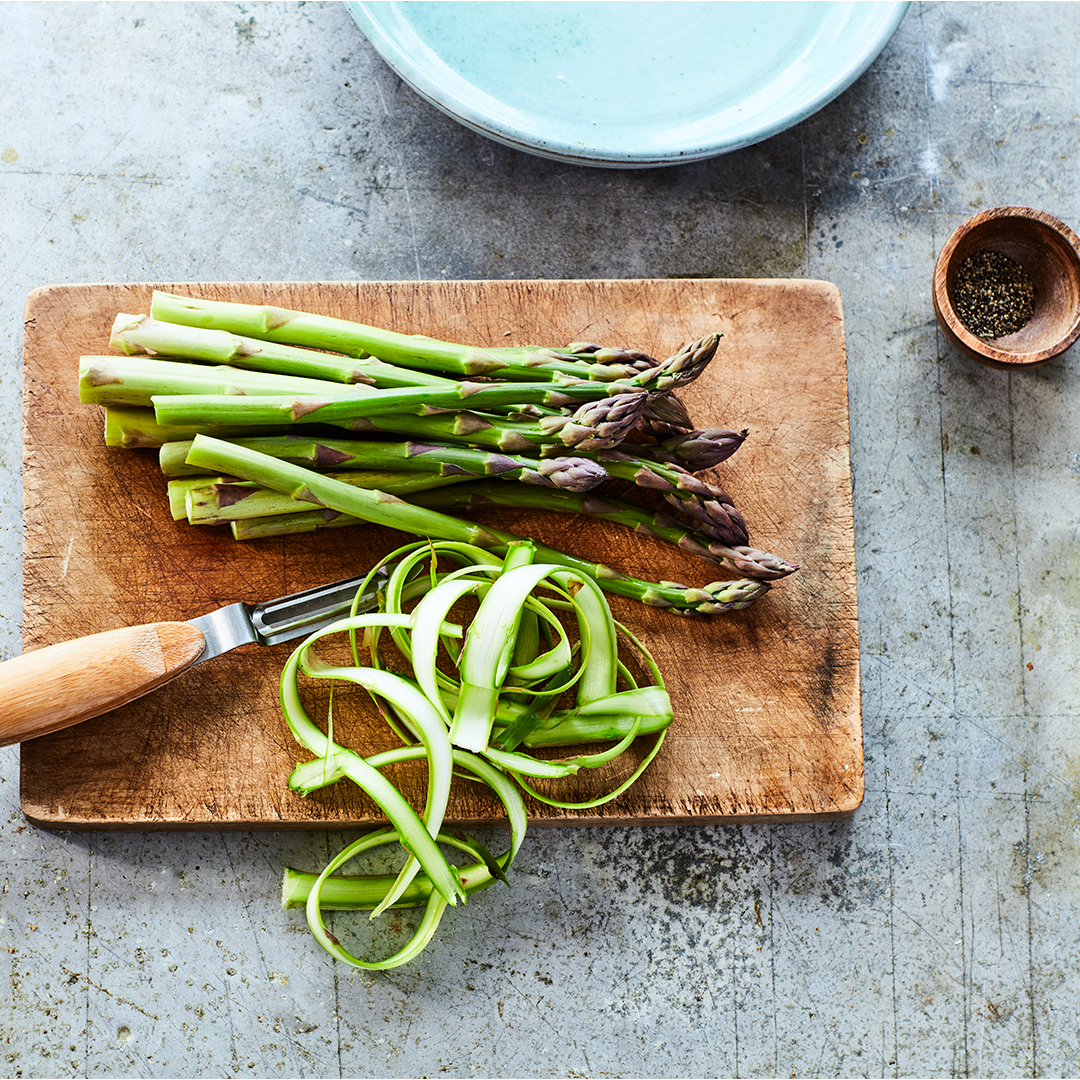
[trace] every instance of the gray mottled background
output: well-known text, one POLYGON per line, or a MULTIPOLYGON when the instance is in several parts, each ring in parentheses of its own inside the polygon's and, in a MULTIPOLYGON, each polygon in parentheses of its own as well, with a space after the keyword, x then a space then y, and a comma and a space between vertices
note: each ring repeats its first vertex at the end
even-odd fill
POLYGON ((281 864, 315 865, 344 840, 327 833, 60 834, 28 827, 19 808, 17 749, 0 750, 0 1071, 6 1076, 1075 1076, 1080 1070, 1078 885, 1080 424, 1077 350, 1032 373, 983 370, 951 351, 936 329, 928 287, 936 251, 965 215, 1005 202, 1032 205, 1080 226, 1080 6, 1067 3, 916 3, 876 64, 840 98, 804 123, 761 144, 706 163, 641 172, 584 169, 540 160, 485 141, 428 106, 392 74, 337 3, 0 3, 0 404, 10 419, 0 438, 0 653, 20 651, 20 404, 22 303, 37 285, 86 281, 701 276, 828 278, 842 290, 848 343, 867 786, 865 805, 847 822, 809 825, 536 831, 527 839, 512 882, 446 917, 438 942, 410 967, 373 977, 331 962, 277 901, 281 864))

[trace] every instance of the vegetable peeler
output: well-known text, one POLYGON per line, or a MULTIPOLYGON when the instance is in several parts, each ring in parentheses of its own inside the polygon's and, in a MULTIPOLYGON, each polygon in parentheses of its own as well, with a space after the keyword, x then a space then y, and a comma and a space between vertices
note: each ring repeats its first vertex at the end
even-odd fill
POLYGON ((310 634, 347 615, 355 607, 360 612, 372 610, 387 575, 382 571, 355 577, 256 604, 236 602, 186 622, 159 622, 111 630, 47 646, 0 663, 0 681, 5 703, 0 715, 0 746, 21 742, 92 718, 151 692, 195 665, 246 644, 275 645, 310 634))

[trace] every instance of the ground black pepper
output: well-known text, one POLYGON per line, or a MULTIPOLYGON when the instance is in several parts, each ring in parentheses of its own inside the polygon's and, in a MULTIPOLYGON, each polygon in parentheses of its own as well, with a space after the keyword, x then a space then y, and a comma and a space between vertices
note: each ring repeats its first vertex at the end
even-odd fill
POLYGON ((982 251, 966 257, 958 270, 954 288, 953 302, 957 315, 971 333, 982 339, 994 339, 1016 332, 1028 322, 1034 313, 1034 285, 1029 275, 1019 263, 1000 252, 982 251))

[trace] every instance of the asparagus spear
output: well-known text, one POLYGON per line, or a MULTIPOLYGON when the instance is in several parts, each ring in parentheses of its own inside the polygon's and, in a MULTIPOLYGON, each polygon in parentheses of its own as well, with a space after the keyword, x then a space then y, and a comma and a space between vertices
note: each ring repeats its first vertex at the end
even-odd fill
MULTIPOLYGON (((468 478, 490 476, 504 476, 530 484, 581 491, 590 490, 608 477, 602 465, 590 459, 571 456, 541 459, 490 452, 461 445, 425 443, 412 441, 378 442, 355 439, 325 440, 277 436, 264 438, 229 440, 273 457, 311 468, 341 470, 353 469, 431 473, 442 476, 468 478)), ((159 449, 159 465, 166 476, 188 475, 194 469, 185 462, 191 441, 166 444, 159 449)))
POLYGON ((491 481, 473 481, 450 490, 427 491, 408 497, 416 504, 435 509, 463 511, 479 511, 495 506, 529 508, 575 514, 586 514, 623 525, 638 532, 672 544, 687 552, 707 559, 748 577, 770 580, 780 579, 796 571, 800 568, 775 555, 744 545, 722 544, 706 533, 690 528, 661 512, 653 513, 628 501, 594 492, 580 492, 539 488, 525 488, 495 480, 491 481))
POLYGON ((246 370, 225 365, 211 366, 139 356, 82 356, 80 360, 79 388, 80 402, 86 404, 150 406, 154 395, 201 395, 245 399, 249 396, 312 395, 325 394, 328 389, 342 397, 356 398, 373 396, 380 392, 363 385, 335 386, 323 380, 246 370))
MULTIPOLYGON (((237 416, 258 424, 272 423, 271 417, 297 424, 324 421, 334 413, 353 413, 352 419, 344 418, 338 424, 353 430, 387 430, 423 436, 427 427, 438 437, 511 451, 540 450, 555 456, 566 447, 598 450, 618 445, 636 423, 646 395, 640 391, 586 403, 571 415, 544 416, 534 421, 508 421, 463 409, 453 417, 416 415, 405 413, 357 415, 365 406, 357 401, 340 401, 316 408, 304 404, 305 399, 292 399, 281 402, 257 398, 164 396, 154 398, 155 416, 161 424, 207 423, 234 426, 237 416)), ((379 394, 400 395, 404 391, 384 391, 379 394)))
POLYGON ((639 374, 631 380, 632 385, 653 390, 662 396, 697 379, 715 356, 721 335, 717 333, 710 333, 691 343, 683 346, 670 357, 655 367, 639 374))
POLYGON ((121 313, 115 317, 109 344, 115 349, 129 355, 150 355, 206 361, 254 370, 320 379, 342 383, 358 383, 380 387, 419 385, 446 387, 453 381, 430 373, 394 366, 372 357, 359 359, 240 336, 223 331, 165 322, 141 314, 135 315, 121 313))
MULTIPOLYGON (((490 407, 515 406, 533 401, 558 408, 598 400, 609 401, 606 386, 581 382, 555 388, 551 383, 495 383, 459 382, 450 389, 410 387, 381 390, 353 387, 336 393, 324 383, 319 391, 301 390, 296 393, 268 394, 257 392, 247 396, 210 391, 189 393, 168 389, 153 395, 152 400, 159 423, 250 423, 255 424, 334 423, 387 413, 414 413, 420 416, 442 411, 484 411, 490 407)), ((645 392, 628 393, 640 409, 644 407, 645 392)), ((540 419, 563 420, 562 415, 540 419)))
MULTIPOLYGON (((172 479, 167 485, 174 519, 186 516, 190 523, 218 525, 234 520, 293 513, 316 508, 318 504, 300 504, 292 499, 248 482, 199 474, 172 479)), ((331 471, 324 474, 350 484, 403 497, 432 488, 467 481, 484 474, 457 468, 439 469, 437 459, 431 459, 432 467, 424 471, 356 466, 346 471, 331 471)), ((593 463, 564 458, 539 461, 524 459, 511 469, 500 468, 508 460, 490 462, 495 467, 500 467, 499 475, 522 482, 547 488, 584 491, 602 480, 606 474, 593 463)), ((187 452, 193 443, 173 444, 187 452)), ((258 448, 258 440, 246 443, 248 449, 258 448)), ((377 463, 378 455, 371 455, 371 464, 377 463)), ((495 459, 497 455, 476 455, 495 459)), ((393 465, 394 459, 388 458, 386 463, 393 465)))
POLYGON ((198 433, 210 433, 224 438, 263 435, 277 433, 278 429, 252 428, 248 426, 234 428, 214 427, 212 431, 208 425, 169 426, 158 424, 152 408, 135 406, 107 406, 104 410, 104 445, 122 447, 127 449, 150 448, 159 448, 172 442, 193 439, 198 433))
MULTIPOLYGON (((498 480, 473 480, 453 486, 409 492, 396 488, 392 491, 417 505, 448 512, 479 512, 495 507, 513 507, 593 516, 618 524, 667 543, 747 577, 763 580, 778 580, 800 569, 776 555, 745 545, 727 545, 660 512, 652 512, 628 501, 596 493, 521 486, 498 480)), ((231 509, 230 518, 235 539, 248 540, 357 525, 362 519, 286 502, 278 511, 261 513, 261 504, 252 498, 231 509)))
MULTIPOLYGON (((191 525, 223 525, 239 519, 279 516, 320 508, 318 503, 304 502, 256 484, 227 477, 192 476, 172 480, 167 484, 171 510, 175 521, 185 517, 191 525)), ((390 470, 353 470, 348 472, 324 474, 345 483, 368 490, 380 491, 402 498, 408 498, 432 488, 469 481, 469 476, 441 476, 432 473, 398 472, 390 470)))
MULTIPOLYGON (((346 423, 349 428, 356 431, 413 435, 436 441, 448 441, 514 453, 521 452, 544 453, 550 446, 552 454, 563 454, 567 445, 548 438, 533 420, 519 421, 467 412, 428 417, 416 417, 405 414, 380 416, 377 424, 369 418, 346 423)), ((202 423, 185 425, 159 424, 152 407, 105 406, 105 442, 113 446, 159 448, 176 441, 190 441, 198 434, 207 434, 221 438, 244 440, 259 436, 285 436, 302 438, 279 426, 218 425, 202 423)), ((626 418, 626 431, 633 427, 626 418)), ((336 425, 339 431, 344 425, 336 425)))
MULTIPOLYGON (((474 524, 412 504, 385 493, 357 488, 296 465, 201 434, 194 439, 188 460, 210 472, 236 476, 303 500, 386 527, 438 539, 470 543, 505 556, 507 546, 523 539, 511 533, 474 524)), ((594 578, 604 590, 680 614, 718 614, 746 607, 769 589, 769 582, 751 579, 712 582, 698 589, 671 582, 654 583, 624 575, 610 567, 534 543, 537 560, 560 564, 594 578)))
POLYGON ((527 346, 507 349, 490 349, 470 347, 421 336, 408 335, 342 319, 269 306, 187 298, 162 291, 153 292, 151 314, 155 319, 210 329, 217 329, 262 340, 323 349, 359 358, 374 356, 389 363, 436 372, 472 377, 498 374, 499 378, 532 381, 561 374, 600 381, 619 380, 656 365, 656 361, 632 350, 599 350, 590 343, 579 351, 527 346))
POLYGON ((498 374, 500 379, 554 378, 563 375, 576 379, 607 381, 636 377, 643 380, 639 385, 663 391, 684 385, 696 378, 714 356, 720 335, 712 333, 683 348, 661 363, 637 350, 602 348, 593 343, 572 343, 563 350, 532 346, 492 349, 482 349, 415 335, 407 335, 347 320, 275 307, 180 297, 163 291, 154 291, 150 313, 155 319, 207 329, 217 329, 260 340, 325 349, 359 358, 373 356, 400 366, 473 377, 498 374))

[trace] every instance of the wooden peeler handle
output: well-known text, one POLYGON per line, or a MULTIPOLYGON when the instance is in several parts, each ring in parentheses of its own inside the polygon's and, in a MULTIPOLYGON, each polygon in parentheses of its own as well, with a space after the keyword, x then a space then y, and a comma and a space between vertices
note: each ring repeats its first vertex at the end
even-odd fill
POLYGON ((205 642, 201 630, 185 622, 163 622, 112 630, 37 649, 0 664, 0 746, 21 742, 99 715, 151 691, 187 669, 201 655, 205 642))

